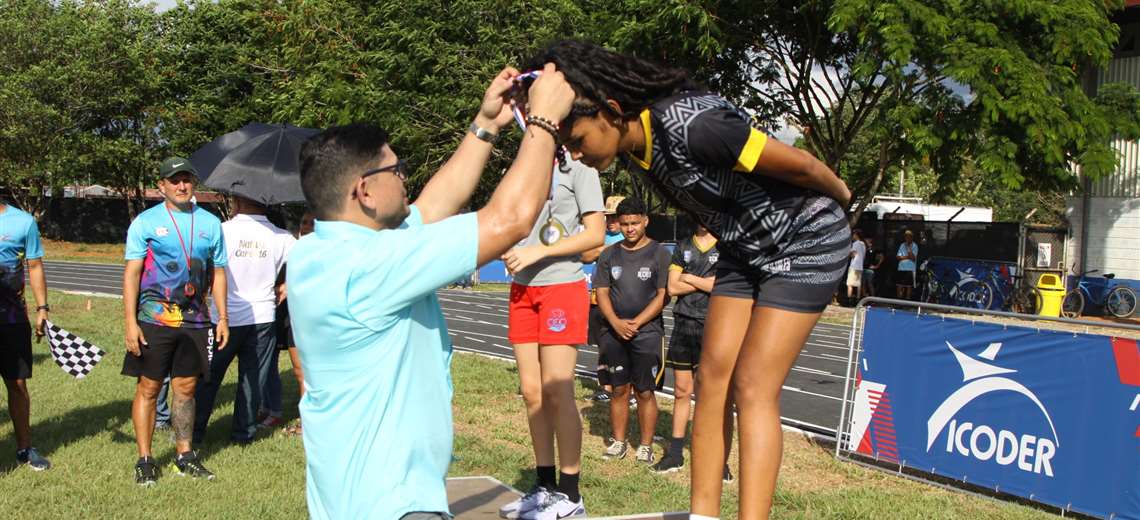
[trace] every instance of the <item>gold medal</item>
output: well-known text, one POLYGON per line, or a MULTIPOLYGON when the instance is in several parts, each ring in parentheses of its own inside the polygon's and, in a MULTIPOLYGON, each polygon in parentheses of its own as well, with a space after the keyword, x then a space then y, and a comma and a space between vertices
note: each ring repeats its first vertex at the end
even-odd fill
POLYGON ((550 218, 539 230, 540 240, 543 244, 548 246, 552 245, 567 235, 565 227, 554 218, 550 218))

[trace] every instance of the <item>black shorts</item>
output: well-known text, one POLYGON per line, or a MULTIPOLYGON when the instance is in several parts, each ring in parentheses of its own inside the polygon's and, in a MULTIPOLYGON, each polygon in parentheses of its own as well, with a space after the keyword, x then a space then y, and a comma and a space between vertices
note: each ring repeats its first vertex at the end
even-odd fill
POLYGON ((588 320, 587 343, 590 345, 599 345, 598 337, 604 332, 605 320, 600 309, 597 305, 591 305, 589 311, 588 320))
POLYGON ((750 299, 754 300, 754 306, 774 307, 795 312, 810 313, 822 312, 832 300, 841 279, 846 275, 850 245, 850 230, 844 226, 840 231, 821 239, 816 237, 806 237, 795 245, 810 244, 814 246, 810 254, 801 254, 791 251, 760 268, 749 265, 722 252, 716 268, 716 279, 711 295, 750 299), (826 250, 819 250, 820 240, 829 244, 826 250))
POLYGON ((13 324, 0 324, 0 378, 11 380, 31 378, 33 361, 31 339, 32 335, 30 323, 15 323, 13 324))
POLYGON ((141 348, 141 356, 126 353, 121 374, 134 377, 142 376, 159 382, 167 377, 199 377, 201 382, 209 381, 210 358, 212 358, 213 328, 166 327, 145 323, 138 324, 148 344, 141 348))
POLYGON ((699 364, 704 326, 704 321, 675 315, 673 327, 665 362, 665 367, 677 370, 695 371, 699 364))
POLYGON ((604 354, 602 359, 609 374, 610 383, 616 387, 632 383, 634 389, 638 392, 652 391, 658 389, 664 375, 661 367, 664 351, 664 339, 662 334, 650 331, 642 331, 629 341, 620 340, 610 329, 601 334, 599 347, 604 354))
POLYGON ((916 287, 915 276, 915 271, 896 271, 895 276, 895 285, 902 287, 916 287))

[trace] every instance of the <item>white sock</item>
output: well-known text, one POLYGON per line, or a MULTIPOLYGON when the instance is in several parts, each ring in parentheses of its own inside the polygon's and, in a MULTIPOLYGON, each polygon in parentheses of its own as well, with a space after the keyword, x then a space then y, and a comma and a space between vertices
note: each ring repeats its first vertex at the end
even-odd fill
POLYGON ((702 515, 693 514, 690 514, 689 516, 689 520, 719 520, 715 517, 711 517, 702 515))

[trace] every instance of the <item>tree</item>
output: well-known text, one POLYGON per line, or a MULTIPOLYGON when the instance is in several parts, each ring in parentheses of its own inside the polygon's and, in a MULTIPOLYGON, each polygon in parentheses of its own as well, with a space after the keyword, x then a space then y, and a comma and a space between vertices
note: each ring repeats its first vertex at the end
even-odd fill
POLYGON ((945 189, 953 187, 966 157, 975 157, 980 170, 1014 189, 1024 186, 1052 189, 1073 184, 1070 163, 1079 164, 1083 173, 1097 177, 1113 170, 1118 158, 1108 145, 1114 134, 1137 136, 1136 90, 1122 85, 1105 88, 1094 98, 1082 89, 1081 74, 1108 62, 1119 33, 1108 14, 1121 8, 1122 1, 1044 0, 917 2, 910 0, 763 0, 756 2, 691 2, 672 0, 622 24, 618 45, 689 67, 701 79, 752 112, 761 124, 777 127, 785 123, 802 131, 805 145, 853 186, 853 217, 857 219, 863 206, 878 192, 887 171, 904 161, 924 160, 931 164, 945 189), (844 169, 856 143, 867 131, 876 143, 878 167, 858 173, 844 169))

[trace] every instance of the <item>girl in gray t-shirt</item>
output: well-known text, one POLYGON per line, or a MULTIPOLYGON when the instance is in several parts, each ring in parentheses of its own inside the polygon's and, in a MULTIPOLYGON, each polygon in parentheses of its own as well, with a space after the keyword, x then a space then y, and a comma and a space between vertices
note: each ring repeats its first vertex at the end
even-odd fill
POLYGON ((589 298, 580 255, 603 245, 605 226, 603 197, 597 170, 568 159, 566 170, 555 166, 553 190, 528 238, 501 257, 513 278, 510 294, 508 339, 513 346, 528 415, 536 462, 536 487, 523 497, 502 507, 500 513, 505 517, 519 517, 547 503, 547 498, 566 502, 566 506, 584 507, 578 488, 580 464, 582 425, 574 400, 573 385, 578 346, 587 342, 589 298), (555 473, 554 437, 558 440, 559 477, 555 473), (558 382, 553 388, 543 388, 543 380, 558 382), (546 413, 551 406, 555 413, 546 413))

